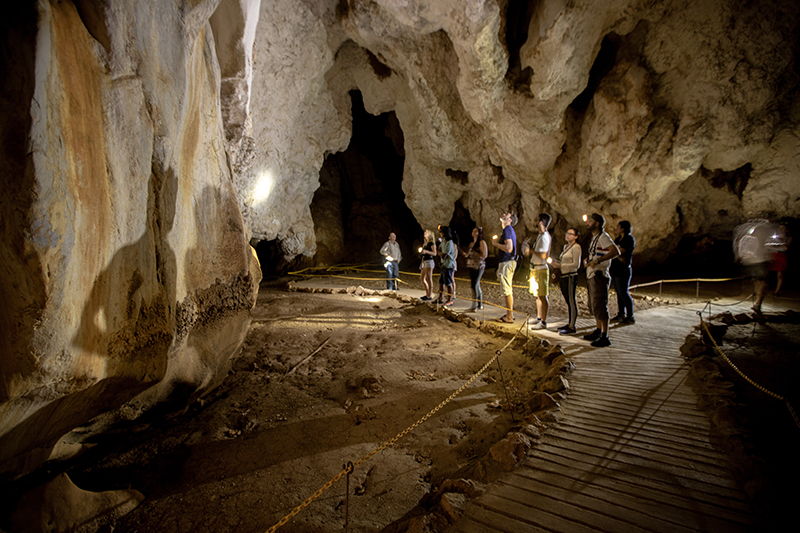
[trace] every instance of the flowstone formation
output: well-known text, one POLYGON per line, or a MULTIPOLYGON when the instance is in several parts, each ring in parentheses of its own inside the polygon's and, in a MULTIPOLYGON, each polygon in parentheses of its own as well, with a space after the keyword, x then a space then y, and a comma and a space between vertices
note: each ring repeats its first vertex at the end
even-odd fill
POLYGON ((249 247, 227 158, 220 100, 220 73, 210 19, 219 1, 44 1, 19 3, 3 21, 2 149, 7 183, 0 204, 2 272, 0 319, 0 471, 6 477, 23 474, 49 458, 74 452, 58 442, 64 434, 106 412, 106 421, 133 417, 165 398, 179 405, 210 390, 227 375, 228 364, 243 342, 261 275, 255 255, 249 247))
POLYGON ((640 260, 664 260, 683 235, 725 237, 739 221, 751 215, 797 216, 800 211, 800 152, 797 50, 800 5, 790 0, 735 1, 553 0, 530 2, 515 0, 340 0, 291 2, 262 2, 256 40, 250 129, 245 131, 237 158, 237 184, 246 225, 255 239, 277 240, 286 257, 315 254, 317 238, 322 238, 327 262, 343 246, 341 232, 315 232, 310 209, 325 156, 346 149, 351 128, 349 91, 360 90, 368 113, 394 113, 403 131, 404 198, 422 228, 449 222, 458 201, 477 224, 495 228, 499 212, 510 207, 522 213, 521 233, 532 230, 540 210, 556 215, 556 227, 579 223, 582 213, 601 212, 610 220, 629 219, 636 230, 640 260))

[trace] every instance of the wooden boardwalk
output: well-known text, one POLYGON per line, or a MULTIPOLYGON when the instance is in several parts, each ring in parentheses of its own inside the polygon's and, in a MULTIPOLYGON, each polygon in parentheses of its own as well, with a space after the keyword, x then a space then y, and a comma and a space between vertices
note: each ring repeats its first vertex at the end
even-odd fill
MULTIPOLYGON (((637 313, 635 326, 612 326, 610 334, 613 346, 596 350, 580 337, 560 337, 550 330, 543 335, 561 344, 577 366, 569 377, 571 392, 558 413, 559 422, 550 428, 519 468, 490 486, 485 494, 469 503, 464 516, 451 530, 461 533, 488 532, 520 533, 525 532, 738 532, 758 529, 745 497, 734 481, 727 457, 712 447, 709 437, 710 425, 707 414, 696 407, 697 398, 686 382, 688 369, 678 351, 689 331, 699 323, 695 310, 703 305, 655 308, 637 313)), ((593 329, 593 321, 579 319, 580 335, 593 329)), ((746 312, 749 304, 743 304, 733 312, 746 312)), ((551 327, 561 322, 552 320, 551 327)))

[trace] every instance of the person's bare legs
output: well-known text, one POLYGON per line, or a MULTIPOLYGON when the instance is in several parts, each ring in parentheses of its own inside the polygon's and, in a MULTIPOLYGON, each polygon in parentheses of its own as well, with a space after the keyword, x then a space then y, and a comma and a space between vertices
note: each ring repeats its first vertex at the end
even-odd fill
POLYGON ((513 295, 506 295, 505 298, 507 311, 506 314, 506 318, 512 321, 514 317, 513 312, 513 295))
POLYGON ((757 312, 761 312, 761 306, 765 296, 767 288, 767 284, 766 281, 760 280, 754 280, 754 286, 756 301, 752 309, 757 312))
POLYGON ((601 332, 605 335, 607 335, 608 331, 608 323, 609 323, 608 319, 603 320, 601 319, 597 319, 596 322, 597 324, 597 328, 601 330, 601 332))
POLYGON ((776 271, 776 273, 777 283, 775 291, 775 296, 778 296, 782 287, 784 277, 784 273, 780 271, 776 271))
POLYGON ((546 322, 549 308, 549 303, 548 296, 537 296, 537 317, 541 319, 542 322, 546 322))

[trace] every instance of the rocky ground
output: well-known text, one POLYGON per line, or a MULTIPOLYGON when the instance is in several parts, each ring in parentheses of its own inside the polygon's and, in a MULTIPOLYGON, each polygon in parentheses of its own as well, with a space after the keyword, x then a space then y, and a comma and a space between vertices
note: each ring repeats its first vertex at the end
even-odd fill
MULTIPOLYGON (((502 348, 502 374, 495 363, 431 417, 388 447, 356 466, 349 480, 349 502, 345 495, 346 477, 339 480, 287 523, 280 531, 341 531, 348 515, 350 531, 389 531, 444 530, 468 498, 481 492, 483 485, 511 468, 557 416, 556 402, 564 401, 571 364, 556 345, 522 336, 506 347, 512 334, 491 323, 483 324, 411 299, 352 288, 320 292, 287 292, 285 279, 262 283, 248 338, 223 385, 188 408, 167 418, 138 419, 88 441, 94 447, 65 468, 78 487, 93 491, 134 488, 146 499, 129 514, 106 526, 106 530, 140 532, 265 531, 340 473, 348 462, 355 463, 415 423, 463 385, 502 348)), ((673 287, 659 299, 657 286, 648 288, 649 296, 638 293, 636 308, 694 300, 695 286, 673 287)), ((535 308, 531 296, 517 290, 517 313, 535 308)), ((501 302, 499 287, 484 283, 487 301, 501 302)), ((551 317, 566 314, 560 296, 553 296, 551 317)), ((762 422, 753 413, 743 412, 742 423, 762 422)), ((458 295, 468 295, 468 283, 458 281, 458 295)), ((715 289, 735 293, 743 288, 735 284, 715 289)), ((745 347, 748 334, 744 332, 733 345, 745 347)), ((503 311, 491 308, 486 318, 498 317, 503 311)), ((751 360, 764 362, 763 355, 751 354, 751 360)))

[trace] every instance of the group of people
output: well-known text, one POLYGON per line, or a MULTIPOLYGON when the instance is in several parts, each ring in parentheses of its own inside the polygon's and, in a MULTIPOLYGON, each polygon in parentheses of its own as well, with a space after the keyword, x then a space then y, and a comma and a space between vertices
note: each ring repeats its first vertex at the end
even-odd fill
MULTIPOLYGON (((623 220, 618 224, 616 241, 605 232, 605 218, 597 213, 584 217, 589 233, 587 255, 582 261, 582 250, 579 243, 580 231, 574 226, 566 230, 565 243, 556 261, 550 254, 552 238, 548 230, 552 217, 545 213, 539 215, 537 221, 538 234, 531 245, 531 239, 525 239, 522 244, 522 253, 518 254, 516 234, 514 228, 518 219, 512 212, 506 212, 500 218, 503 232, 492 237, 491 244, 497 251, 497 276, 504 296, 506 313, 497 320, 506 323, 514 323, 513 280, 517 265, 523 256, 530 257, 530 291, 536 298, 537 315, 533 327, 537 329, 547 329, 550 279, 556 280, 556 273, 550 269, 560 270, 560 289, 568 308, 568 323, 557 331, 560 335, 576 334, 577 307, 576 292, 578 273, 581 267, 585 268, 590 310, 596 321, 596 329, 583 337, 596 347, 611 346, 608 336, 609 322, 635 323, 632 298, 629 292, 635 243, 630 222, 623 220), (609 288, 613 285, 617 294, 619 312, 614 318, 609 317, 608 304, 609 288)), ((457 237, 449 226, 440 226, 438 242, 430 230, 424 230, 423 244, 418 251, 421 257, 420 279, 425 291, 424 301, 433 301, 435 257, 440 257, 438 302, 446 307, 453 304, 455 297, 455 273, 459 251, 465 258, 470 275, 473 298, 472 312, 483 309, 483 296, 480 283, 484 272, 489 249, 481 227, 473 228, 471 243, 464 249, 459 249, 457 237)), ((381 249, 388 275, 387 288, 396 290, 397 266, 400 259, 400 251, 393 233, 381 249)))

